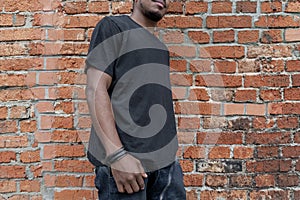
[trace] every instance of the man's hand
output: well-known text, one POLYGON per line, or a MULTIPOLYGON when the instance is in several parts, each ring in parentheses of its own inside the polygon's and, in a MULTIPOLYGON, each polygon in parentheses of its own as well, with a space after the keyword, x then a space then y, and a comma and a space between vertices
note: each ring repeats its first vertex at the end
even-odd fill
POLYGON ((111 165, 111 171, 119 192, 123 193, 126 192, 130 194, 134 192, 137 192, 144 189, 145 186, 144 182, 144 178, 147 178, 147 174, 145 173, 140 161, 129 154, 127 154, 121 159, 115 162, 111 165))

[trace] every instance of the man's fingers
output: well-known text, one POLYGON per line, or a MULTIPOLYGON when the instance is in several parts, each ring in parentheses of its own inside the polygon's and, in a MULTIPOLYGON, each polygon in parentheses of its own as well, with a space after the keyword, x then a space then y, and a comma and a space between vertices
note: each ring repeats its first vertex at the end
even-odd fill
POLYGON ((132 182, 131 183, 131 188, 132 188, 134 192, 136 192, 140 191, 140 187, 137 182, 136 180, 132 182))
POLYGON ((138 176, 137 178, 137 182, 139 186, 139 187, 142 191, 145 187, 144 180, 142 176, 138 176))
POLYGON ((126 183, 124 186, 125 189, 127 193, 132 194, 133 192, 133 191, 130 184, 126 183))
POLYGON ((116 183, 118 190, 120 193, 124 193, 125 191, 123 185, 119 183, 116 183))

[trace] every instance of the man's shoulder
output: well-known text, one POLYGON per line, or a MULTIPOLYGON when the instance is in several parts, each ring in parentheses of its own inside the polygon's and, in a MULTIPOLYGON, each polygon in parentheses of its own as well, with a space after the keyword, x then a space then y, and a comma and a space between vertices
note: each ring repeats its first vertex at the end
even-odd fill
POLYGON ((99 24, 107 23, 114 26, 119 27, 121 29, 128 26, 128 16, 126 15, 121 15, 115 16, 109 15, 111 16, 106 16, 99 21, 99 24))

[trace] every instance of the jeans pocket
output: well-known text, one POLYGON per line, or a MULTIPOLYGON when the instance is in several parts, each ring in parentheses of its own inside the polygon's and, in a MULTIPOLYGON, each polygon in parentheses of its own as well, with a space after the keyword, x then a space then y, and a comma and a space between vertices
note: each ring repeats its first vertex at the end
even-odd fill
POLYGON ((108 180, 109 176, 108 171, 106 166, 98 166, 95 171, 96 175, 94 182, 95 183, 95 187, 99 190, 103 190, 107 183, 105 182, 108 180))

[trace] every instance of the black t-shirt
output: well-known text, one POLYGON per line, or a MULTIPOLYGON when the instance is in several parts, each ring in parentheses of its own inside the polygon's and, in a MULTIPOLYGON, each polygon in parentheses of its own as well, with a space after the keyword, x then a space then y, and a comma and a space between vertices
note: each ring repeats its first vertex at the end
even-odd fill
MULTIPOLYGON (((116 124, 116 128, 122 143, 127 151, 141 161, 146 171, 151 171, 159 169, 172 163, 175 159, 178 146, 174 113, 172 99, 172 95, 169 76, 169 53, 166 46, 162 43, 150 32, 138 24, 128 16, 124 15, 122 16, 112 16, 103 18, 97 25, 92 35, 88 56, 86 60, 86 68, 93 67, 106 73, 112 77, 112 82, 108 92, 112 105, 116 124)), ((89 160, 96 166, 102 165, 106 154, 102 144, 92 126, 89 144, 88 155, 89 160)))

